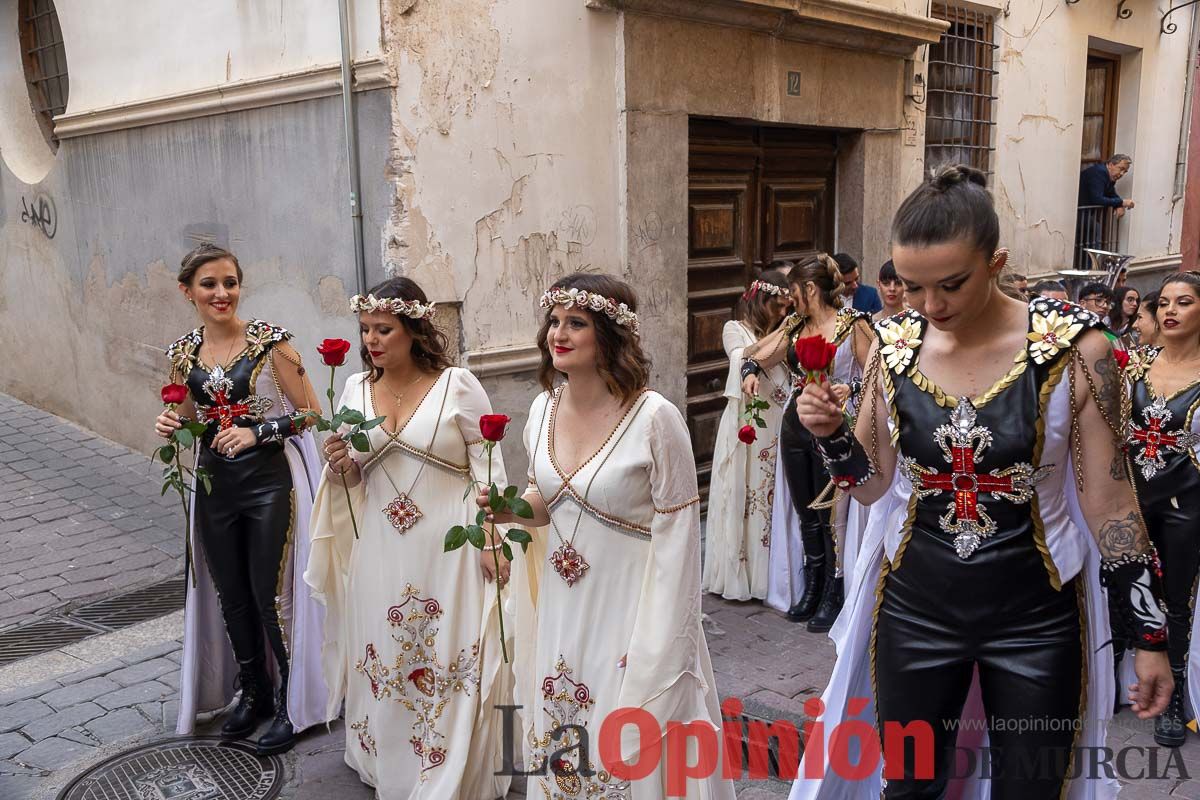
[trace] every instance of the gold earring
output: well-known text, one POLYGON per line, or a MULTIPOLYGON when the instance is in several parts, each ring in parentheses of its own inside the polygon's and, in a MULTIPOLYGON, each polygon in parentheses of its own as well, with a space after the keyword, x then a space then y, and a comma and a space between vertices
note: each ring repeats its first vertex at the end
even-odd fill
POLYGON ((989 265, 991 268, 995 268, 1002 259, 1006 259, 1010 252, 1007 247, 1002 247, 994 252, 989 265))

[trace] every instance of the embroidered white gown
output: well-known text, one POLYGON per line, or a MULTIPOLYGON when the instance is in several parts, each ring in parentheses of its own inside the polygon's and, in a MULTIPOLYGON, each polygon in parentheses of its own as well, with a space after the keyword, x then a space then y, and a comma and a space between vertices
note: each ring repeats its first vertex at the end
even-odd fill
MULTIPOLYGON (((545 776, 530 776, 527 796, 541 800, 604 799, 660 800, 667 797, 664 766, 632 784, 612 776, 600 756, 600 726, 615 709, 642 709, 658 722, 660 735, 638 744, 634 726, 626 726, 620 747, 625 763, 635 763, 662 747, 661 730, 669 720, 710 726, 719 743, 720 708, 708 650, 701 624, 699 510, 695 463, 682 414, 661 395, 648 390, 639 397, 602 447, 569 475, 556 462, 553 441, 555 400, 545 392, 532 403, 524 438, 530 459, 530 483, 537 486, 549 509, 553 524, 539 531, 524 560, 527 570, 514 569, 514 590, 534 612, 522 614, 518 643, 518 703, 523 707, 526 770, 547 769, 545 776), (569 724, 587 730, 586 756, 597 773, 592 778, 576 774, 580 749, 568 751, 556 771, 545 764, 553 754, 578 743, 577 729, 567 729, 565 737, 552 738, 551 732, 569 724), (554 529, 574 546, 588 567, 573 585, 568 585, 550 561, 563 542, 554 529)), ((685 797, 733 799, 733 783, 721 780, 719 764, 712 779, 688 781, 685 797)))
MULTIPOLYGON (((502 663, 494 585, 484 583, 478 565, 478 551, 469 545, 449 554, 442 551, 447 529, 474 520, 474 492, 464 499, 469 477, 486 482, 488 466, 478 419, 492 410, 479 380, 463 368, 448 368, 438 377, 405 425, 394 436, 379 426, 369 431, 372 453, 352 452, 364 470, 364 481, 349 491, 361 539, 355 540, 342 484, 323 478, 312 515, 312 547, 305 579, 328 607, 322 667, 330 690, 329 715, 335 718, 345 697, 346 761, 382 800, 494 800, 505 795, 510 779, 498 776, 503 717, 493 706, 505 703, 512 686, 502 663), (384 510, 402 493, 410 495, 421 515, 403 533, 384 510)), ((348 379, 340 403, 361 411, 369 419, 377 416, 365 372, 348 379)), ((499 448, 495 449, 492 478, 500 486, 507 484, 499 448)), ((402 503, 392 512, 403 515, 402 503)))
POLYGON ((741 370, 744 352, 757 340, 743 322, 729 321, 723 327, 723 342, 730 364, 724 395, 728 401, 719 424, 713 458, 706 532, 702 590, 733 600, 764 599, 767 593, 772 509, 778 440, 784 406, 790 395, 790 383, 786 366, 781 363, 766 371, 760 379, 760 399, 770 402, 770 407, 760 412, 768 427, 756 429, 759 438, 749 446, 737 439, 746 402, 741 389, 741 370))

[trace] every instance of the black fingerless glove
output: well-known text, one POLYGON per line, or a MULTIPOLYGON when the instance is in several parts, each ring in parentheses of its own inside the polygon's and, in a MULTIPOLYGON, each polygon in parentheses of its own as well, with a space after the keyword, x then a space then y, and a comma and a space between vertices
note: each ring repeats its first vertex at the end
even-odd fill
POLYGON ((257 444, 279 441, 296 434, 302 432, 303 428, 297 425, 294 418, 290 416, 282 416, 266 420, 252 427, 257 444))
POLYGON ((761 365, 754 358, 748 358, 743 360, 740 370, 740 375, 743 382, 749 375, 759 375, 762 371, 761 365))
POLYGON ((860 486, 868 481, 876 474, 876 470, 861 444, 843 419, 842 424, 834 434, 828 437, 813 436, 816 449, 836 488, 844 490, 860 486))
POLYGON ((1167 650, 1166 614, 1163 610, 1161 575, 1157 554, 1154 550, 1134 556, 1123 555, 1117 559, 1101 561, 1100 575, 1102 582, 1108 587, 1115 606, 1119 608, 1133 634, 1132 645, 1137 649, 1157 651, 1167 650))

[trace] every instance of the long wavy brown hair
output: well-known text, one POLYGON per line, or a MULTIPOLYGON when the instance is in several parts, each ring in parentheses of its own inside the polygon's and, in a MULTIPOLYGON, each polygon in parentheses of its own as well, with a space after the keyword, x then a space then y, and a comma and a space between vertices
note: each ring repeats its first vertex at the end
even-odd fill
MULTIPOLYGON (((422 369, 431 372, 439 372, 453 365, 448 353, 448 338, 427 319, 415 319, 402 315, 395 315, 412 337, 411 355, 422 369)), ((423 304, 428 303, 427 295, 416 282, 406 277, 397 276, 378 284, 370 289, 368 293, 378 298, 416 300, 423 304)), ((383 370, 373 364, 368 349, 360 343, 360 357, 373 383, 383 375, 383 370)))
MULTIPOLYGON (((618 324, 603 313, 585 309, 593 321, 599 355, 597 369, 612 394, 627 402, 648 385, 651 362, 642 349, 640 338, 629 329, 618 324)), ((593 273, 576 273, 564 277, 552 284, 550 289, 575 289, 601 295, 619 304, 624 302, 633 312, 637 310, 637 293, 626 283, 609 275, 593 273)), ((554 368, 548 343, 552 308, 546 310, 545 317, 538 333, 537 342, 542 355, 537 375, 543 388, 552 392, 556 379, 564 375, 554 368)))

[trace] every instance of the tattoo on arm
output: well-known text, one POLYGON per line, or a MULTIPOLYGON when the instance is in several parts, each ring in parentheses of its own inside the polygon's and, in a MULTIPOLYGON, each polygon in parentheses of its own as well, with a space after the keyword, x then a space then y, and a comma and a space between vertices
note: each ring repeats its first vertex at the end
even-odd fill
POLYGON ((1124 451, 1118 448, 1114 454, 1110 467, 1110 477, 1116 481, 1129 481, 1129 476, 1126 465, 1126 460, 1124 451))
POLYGON ((1114 357, 1110 351, 1094 363, 1095 372, 1102 380, 1096 400, 1100 409, 1114 435, 1118 435, 1123 424, 1121 419, 1123 387, 1120 374, 1114 357))
POLYGON ((1149 549, 1149 540, 1142 521, 1136 512, 1130 512, 1124 519, 1107 521, 1102 525, 1097 538, 1101 555, 1104 560, 1112 560, 1126 554, 1137 555, 1149 549))

